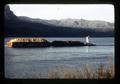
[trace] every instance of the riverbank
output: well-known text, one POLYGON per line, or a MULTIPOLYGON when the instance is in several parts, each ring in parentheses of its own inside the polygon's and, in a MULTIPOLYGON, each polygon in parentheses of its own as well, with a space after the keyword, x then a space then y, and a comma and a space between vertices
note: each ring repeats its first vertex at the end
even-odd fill
POLYGON ((114 66, 113 65, 109 65, 109 66, 110 67, 106 68, 102 65, 101 65, 95 70, 94 71, 93 67, 89 66, 85 65, 87 66, 83 66, 85 67, 81 69, 75 69, 65 68, 61 68, 59 67, 56 69, 51 70, 48 74, 48 79, 107 79, 105 78, 109 79, 114 78, 114 73, 115 75, 114 70, 114 66))
POLYGON ((105 66, 101 65, 96 69, 95 70, 93 66, 85 65, 83 68, 79 69, 72 68, 63 66, 60 66, 56 68, 54 68, 45 73, 44 74, 48 75, 44 78, 43 76, 42 78, 42 74, 39 70, 39 72, 32 71, 31 73, 28 74, 32 74, 28 76, 30 77, 26 77, 26 75, 24 74, 22 74, 18 77, 15 76, 15 74, 13 78, 22 79, 26 78, 29 79, 113 79, 115 74, 115 72, 113 64, 110 64, 106 69, 105 66))

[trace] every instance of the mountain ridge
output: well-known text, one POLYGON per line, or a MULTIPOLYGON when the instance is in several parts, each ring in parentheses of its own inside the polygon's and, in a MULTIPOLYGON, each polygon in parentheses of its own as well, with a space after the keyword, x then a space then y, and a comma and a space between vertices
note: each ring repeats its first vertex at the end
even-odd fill
POLYGON ((36 21, 41 22, 42 21, 46 23, 47 24, 55 26, 69 27, 74 27, 87 28, 94 28, 92 29, 97 28, 109 28, 113 29, 114 28, 114 24, 110 22, 99 20, 92 20, 78 19, 70 19, 72 18, 67 19, 55 20, 50 20, 36 19, 31 18, 23 16, 19 16, 19 18, 25 18, 23 19, 28 18, 32 20, 32 21, 36 21), (67 23, 69 24, 66 24, 67 23), (80 25, 77 25, 78 24, 80 25))
MULTIPOLYGON (((105 37, 108 36, 106 37, 113 36, 114 34, 114 24, 107 22, 106 25, 98 27, 89 27, 89 24, 88 26, 84 26, 85 23, 83 23, 89 20, 85 20, 83 19, 82 18, 83 22, 80 22, 80 20, 76 21, 75 19, 75 21, 71 19, 71 21, 69 20, 66 21, 66 20, 63 21, 51 20, 35 19, 23 16, 17 16, 10 10, 9 6, 6 6, 5 9, 5 36, 8 37, 12 37, 10 36, 15 37, 15 36, 26 37, 32 37, 36 36, 39 37, 37 36, 44 37, 79 37, 88 35, 96 37, 105 36, 105 37), (83 26, 83 27, 79 25, 82 24, 83 26), (76 24, 79 24, 77 27, 76 24), (110 25, 112 26, 107 26, 110 25)), ((91 24, 93 24, 92 22, 91 24)))

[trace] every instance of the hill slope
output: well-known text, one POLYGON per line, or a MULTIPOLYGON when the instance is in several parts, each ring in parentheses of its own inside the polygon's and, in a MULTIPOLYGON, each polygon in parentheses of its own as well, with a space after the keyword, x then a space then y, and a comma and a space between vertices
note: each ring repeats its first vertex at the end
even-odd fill
POLYGON ((59 20, 50 20, 34 19, 26 17, 19 17, 13 14, 14 13, 10 10, 9 6, 6 6, 5 9, 5 37, 17 37, 15 36, 24 37, 80 37, 88 35, 95 37, 102 37, 106 36, 104 37, 109 36, 109 37, 114 35, 114 24, 112 23, 100 21, 89 21, 81 19, 80 20, 76 19, 71 19, 59 20))

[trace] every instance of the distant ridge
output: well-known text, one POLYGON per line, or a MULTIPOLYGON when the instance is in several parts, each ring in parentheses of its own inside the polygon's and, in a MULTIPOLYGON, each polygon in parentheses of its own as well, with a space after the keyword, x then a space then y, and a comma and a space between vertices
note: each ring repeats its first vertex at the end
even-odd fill
POLYGON ((27 17, 23 16, 19 16, 19 17, 15 15, 14 14, 10 9, 8 5, 7 6, 6 4, 4 13, 5 19, 5 37, 17 37, 15 36, 24 37, 82 37, 88 35, 90 35, 92 37, 113 37, 114 35, 114 23, 112 23, 104 21, 93 21, 81 19, 70 19, 54 20, 48 20, 38 19, 34 19, 27 17))
POLYGON ((57 26, 71 27, 75 27, 86 28, 94 28, 92 29, 99 28, 105 28, 103 29, 108 28, 113 29, 114 28, 114 24, 109 22, 97 20, 92 20, 78 19, 69 19, 71 18, 67 19, 55 20, 50 20, 46 21, 47 23, 57 26))

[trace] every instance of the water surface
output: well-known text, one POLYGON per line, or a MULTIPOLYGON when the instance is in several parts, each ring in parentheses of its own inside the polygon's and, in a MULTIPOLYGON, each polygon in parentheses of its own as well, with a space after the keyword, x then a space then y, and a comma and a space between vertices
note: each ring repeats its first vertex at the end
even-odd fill
MULTIPOLYGON (((94 43, 98 46, 93 46, 75 47, 59 47, 37 48, 9 48, 5 46, 5 77, 8 78, 28 78, 32 77, 33 73, 36 73, 41 75, 41 78, 46 78, 47 76, 47 72, 54 68, 62 66, 67 67, 76 68, 80 68, 87 64, 88 64, 96 68, 101 64, 107 67, 109 64, 111 60, 113 64, 114 62, 114 38, 108 38, 104 37, 106 38, 90 38, 90 42, 93 43, 94 43)), ((85 38, 45 38, 50 41, 57 40, 75 40, 85 42, 85 38)), ((5 43, 9 40, 12 38, 6 38, 5 41, 5 43)))

